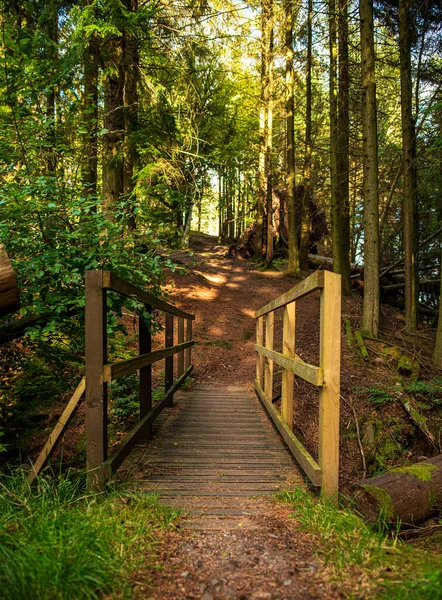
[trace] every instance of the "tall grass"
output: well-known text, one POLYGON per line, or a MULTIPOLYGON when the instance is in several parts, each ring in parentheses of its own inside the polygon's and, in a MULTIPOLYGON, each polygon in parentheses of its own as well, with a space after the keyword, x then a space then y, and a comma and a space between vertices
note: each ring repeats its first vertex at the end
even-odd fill
POLYGON ((390 600, 442 600, 442 555, 418 549, 404 543, 398 539, 397 535, 390 535, 381 522, 375 529, 371 527, 349 509, 339 509, 329 502, 317 500, 304 489, 298 488, 291 492, 286 492, 278 495, 279 500, 289 504, 293 509, 292 515, 300 527, 317 538, 317 550, 318 556, 334 574, 341 584, 346 598, 369 598, 390 600))
POLYGON ((154 564, 155 539, 160 531, 174 522, 177 513, 159 505, 156 498, 139 493, 114 490, 105 494, 87 494, 85 487, 85 477, 72 476, 55 481, 40 478, 36 486, 31 489, 21 473, 0 477, 0 597, 4 600, 51 600, 94 599, 112 593, 112 597, 131 598, 131 573, 142 564, 144 569, 154 564))

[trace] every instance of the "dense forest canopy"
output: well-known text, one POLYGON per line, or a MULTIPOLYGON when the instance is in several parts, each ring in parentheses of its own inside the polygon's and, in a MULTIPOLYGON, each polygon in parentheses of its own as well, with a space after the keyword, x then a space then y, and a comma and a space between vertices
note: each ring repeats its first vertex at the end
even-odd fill
MULTIPOLYGON (((21 291, 21 316, 52 313, 46 330, 67 315, 82 314, 84 269, 103 267, 159 291, 163 268, 159 246, 187 248, 191 227, 213 231, 224 241, 253 251, 255 258, 270 266, 276 254, 288 257, 288 274, 297 275, 308 267, 309 250, 332 257, 334 270, 342 274, 344 293, 351 292, 354 262, 363 265, 364 293, 363 330, 378 335, 380 296, 405 310, 408 332, 416 329, 419 317, 435 327, 439 308, 440 282, 442 76, 442 14, 439 1, 347 0, 265 0, 261 2, 197 1, 84 0, 80 2, 4 0, 1 11, 2 38, 0 84, 2 135, 0 143, 0 236, 13 262, 21 291)), ((442 365, 442 336, 439 332, 435 353, 435 363, 442 365)))

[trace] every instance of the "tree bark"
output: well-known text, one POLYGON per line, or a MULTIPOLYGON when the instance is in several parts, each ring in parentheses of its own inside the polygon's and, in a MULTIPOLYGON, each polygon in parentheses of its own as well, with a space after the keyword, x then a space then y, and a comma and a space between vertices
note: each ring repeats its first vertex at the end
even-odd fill
MULTIPOLYGON (((139 47, 138 42, 130 31, 126 28, 123 34, 122 45, 122 62, 124 66, 124 90, 123 94, 124 108, 124 151, 123 190, 124 196, 128 204, 128 217, 127 222, 130 230, 134 230, 136 226, 134 207, 136 202, 135 193, 135 177, 138 160, 138 152, 135 137, 138 126, 138 91, 139 69, 139 47)), ((138 0, 125 0, 125 5, 128 11, 132 13, 136 13, 138 9, 138 0)))
POLYGON ((416 189, 417 179, 415 157, 415 126, 412 111, 412 84, 411 61, 411 29, 412 25, 411 8, 411 0, 399 0, 399 32, 400 54, 401 102, 402 126, 403 158, 403 238, 406 286, 405 291, 405 311, 406 331, 411 332, 416 331, 418 314, 417 309, 418 298, 417 239, 417 204, 416 189))
MULTIPOLYGON (((439 300, 439 309, 438 324, 436 336, 436 340, 433 355, 433 362, 437 367, 442 369, 442 283, 441 288, 439 300)), ((442 264, 442 254, 441 256, 441 266, 442 264)))
POLYGON ((94 32, 89 39, 85 49, 83 57, 84 68, 83 119, 86 130, 84 136, 84 159, 82 167, 82 181, 85 195, 90 196, 96 196, 97 192, 98 152, 98 72, 99 70, 98 65, 99 49, 96 35, 94 32))
POLYGON ((333 269, 334 273, 341 273, 342 268, 341 259, 342 255, 341 251, 342 235, 340 220, 340 211, 338 195, 338 169, 337 158, 338 146, 337 142, 338 128, 337 76, 337 27, 336 0, 328 0, 329 40, 329 102, 330 106, 329 110, 330 126, 330 206, 331 226, 333 269))
POLYGON ((341 269, 342 291, 347 296, 351 290, 350 265, 350 219, 349 196, 349 74, 348 35, 348 0, 338 0, 338 60, 339 64, 337 134, 336 142, 337 148, 337 199, 340 234, 341 269))
POLYGON ((286 67, 286 124, 287 136, 286 155, 287 177, 287 198, 288 220, 288 265, 287 274, 296 277, 300 275, 297 233, 296 212, 295 177, 295 146, 294 123, 294 101, 295 83, 293 41, 294 9, 294 0, 284 0, 285 22, 285 45, 286 67))
POLYGON ((114 220, 114 211, 115 203, 120 200, 124 189, 123 184, 124 177, 123 162, 124 120, 123 104, 124 74, 122 68, 121 44, 119 39, 113 38, 107 40, 105 51, 105 65, 107 73, 104 84, 104 126, 105 132, 103 136, 102 194, 103 198, 103 214, 109 220, 114 220))
POLYGON ((273 259, 273 163, 272 159, 273 145, 273 87, 274 83, 273 78, 273 48, 274 44, 273 21, 273 0, 266 0, 268 7, 268 18, 267 22, 268 36, 267 56, 266 60, 267 80, 267 91, 266 95, 267 111, 267 120, 265 162, 266 203, 267 223, 266 256, 266 265, 269 265, 273 259))
POLYGON ((356 504, 359 510, 370 522, 374 523, 381 517, 389 523, 394 524, 401 522, 407 524, 418 523, 439 512, 441 505, 442 469, 442 455, 408 466, 390 469, 388 472, 354 483, 359 492, 355 499, 356 504))
POLYGON ((20 295, 14 271, 5 247, 3 244, 0 244, 0 317, 2 317, 13 312, 14 312, 20 308, 20 295))
POLYGON ((308 271, 308 253, 309 249, 308 245, 309 235, 309 209, 313 194, 311 172, 312 174, 312 76, 313 56, 312 52, 313 4, 313 0, 308 0, 307 31, 307 47, 306 100, 306 119, 305 142, 305 154, 303 170, 304 189, 301 226, 299 250, 299 264, 301 270, 308 271))
POLYGON ((379 278, 379 221, 377 121, 375 63, 373 14, 373 5, 372 0, 360 0, 361 40, 362 103, 363 151, 364 220, 364 296, 361 329, 374 337, 378 337, 379 331, 380 299, 379 278))

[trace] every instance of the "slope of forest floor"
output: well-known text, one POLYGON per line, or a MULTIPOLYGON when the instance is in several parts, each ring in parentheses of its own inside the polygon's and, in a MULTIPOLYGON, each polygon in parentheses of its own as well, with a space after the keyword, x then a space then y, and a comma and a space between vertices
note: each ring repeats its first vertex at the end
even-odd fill
MULTIPOLYGON (((314 501, 301 487, 298 493, 276 501, 261 500, 261 513, 233 528, 197 532, 187 528, 166 531, 156 547, 157 556, 144 565, 142 557, 134 574, 127 573, 134 598, 201 598, 205 600, 276 598, 436 598, 442 570, 439 536, 416 540, 414 547, 386 539, 385 535, 374 532, 353 515, 314 501)), ((351 482, 372 474, 440 452, 441 397, 439 374, 432 369, 430 359, 434 332, 427 328, 412 336, 405 336, 403 315, 382 306, 382 340, 365 340, 369 357, 364 360, 355 342, 350 348, 344 324, 357 331, 361 313, 361 298, 356 294, 343 300, 342 357, 341 492, 352 495, 351 482), (432 444, 412 422, 400 401, 405 396, 420 410, 435 438, 432 444)), ((186 388, 198 384, 252 388, 255 370, 253 314, 256 310, 297 283, 276 268, 264 270, 253 261, 227 258, 227 249, 210 236, 194 232, 190 251, 161 251, 177 263, 177 268, 167 274, 168 299, 183 309, 195 313, 193 362, 196 368, 186 388)), ((46 390, 52 398, 59 395, 59 372, 64 374, 66 388, 78 375, 73 361, 62 371, 61 358, 54 376, 55 358, 37 354, 33 347, 19 342, 3 350, 5 359, 24 353, 32 368, 20 390, 23 406, 46 390)), ((314 294, 297 303, 296 352, 313 365, 319 361, 319 296, 314 294)), ((316 455, 318 394, 314 388, 297 380, 293 429, 312 453, 316 455)), ((114 442, 125 435, 125 422, 137 403, 136 380, 111 389, 112 434, 114 442)), ((31 430, 22 449, 23 460, 36 457, 64 403, 42 406, 29 421, 36 420, 41 426, 31 430)), ((65 464, 84 465, 84 414, 81 409, 56 458, 65 464)), ((135 319, 129 312, 123 317, 129 334, 115 340, 112 351, 122 359, 136 350, 135 319)), ((275 349, 282 344, 282 317, 275 315, 275 349)), ((163 372, 160 364, 154 371, 154 382, 161 394, 163 372)), ((152 341, 159 347, 164 343, 160 332, 152 341)), ((438 520, 431 521, 438 533, 438 520)))
MULTIPOLYGON (((350 324, 353 332, 358 329, 362 310, 362 297, 355 293, 343 300, 341 383, 341 489, 348 493, 351 483, 366 475, 371 475, 407 461, 411 462, 440 453, 440 428, 442 421, 442 380, 432 364, 431 357, 435 331, 427 328, 420 330, 413 336, 406 336, 403 315, 388 306, 382 305, 381 340, 365 340, 368 356, 364 359, 353 337, 349 346, 345 323, 350 324), (430 443, 411 421, 401 402, 404 397, 409 398, 433 432, 434 444, 430 443), (360 448, 362 444, 364 461, 360 448)), ((254 261, 227 257, 227 247, 218 244, 216 237, 194 232, 191 238, 191 252, 170 252, 171 258, 186 269, 169 274, 167 289, 171 300, 187 311, 195 313, 194 336, 198 343, 193 353, 195 372, 191 379, 197 383, 221 385, 241 385, 252 389, 255 374, 255 323, 253 317, 255 311, 296 284, 296 280, 285 275, 282 269, 262 269, 254 261)), ((296 335, 296 351, 303 360, 312 364, 319 363, 319 292, 297 302, 296 335)), ((294 431, 314 456, 317 448, 318 391, 312 386, 296 377, 294 431)), ((282 309, 275 316, 275 350, 282 350, 282 309)))

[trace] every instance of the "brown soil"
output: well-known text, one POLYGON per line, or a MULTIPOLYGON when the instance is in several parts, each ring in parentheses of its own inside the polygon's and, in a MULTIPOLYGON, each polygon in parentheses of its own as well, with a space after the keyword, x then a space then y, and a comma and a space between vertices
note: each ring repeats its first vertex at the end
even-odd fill
POLYGON ((220 521, 217 528, 204 527, 201 531, 190 527, 180 532, 172 532, 164 541, 158 563, 160 567, 146 582, 142 581, 146 575, 141 572, 136 574, 138 583, 134 598, 145 598, 159 600, 197 598, 203 600, 253 600, 320 599, 325 600, 343 598, 344 586, 333 583, 330 571, 317 554, 318 540, 298 529, 295 520, 290 517, 288 508, 262 500, 256 503, 264 514, 253 515, 241 522, 220 521))

